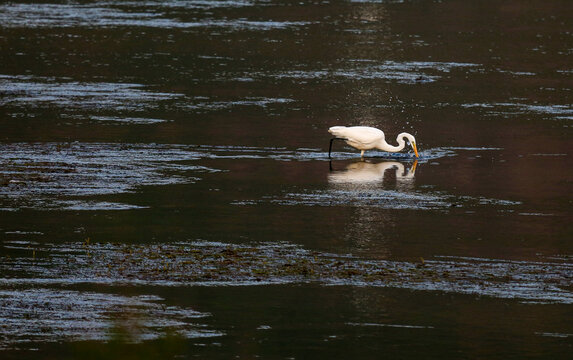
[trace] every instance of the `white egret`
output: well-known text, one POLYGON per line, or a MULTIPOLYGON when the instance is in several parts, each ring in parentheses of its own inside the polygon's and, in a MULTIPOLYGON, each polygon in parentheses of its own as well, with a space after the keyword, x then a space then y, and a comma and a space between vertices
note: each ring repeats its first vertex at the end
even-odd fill
POLYGON ((342 126, 333 126, 327 131, 336 137, 330 139, 329 156, 330 157, 332 146, 332 142, 335 140, 343 140, 349 145, 360 150, 363 158, 365 150, 378 149, 389 152, 398 152, 405 148, 405 138, 409 142, 413 149, 416 157, 419 157, 414 136, 406 132, 400 133, 397 137, 398 146, 391 145, 386 142, 384 132, 376 128, 364 126, 354 126, 350 127, 342 126))

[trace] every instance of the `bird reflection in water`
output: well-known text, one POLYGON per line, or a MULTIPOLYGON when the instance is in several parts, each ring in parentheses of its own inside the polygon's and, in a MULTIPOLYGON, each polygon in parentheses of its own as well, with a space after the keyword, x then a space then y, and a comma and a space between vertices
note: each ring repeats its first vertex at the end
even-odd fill
POLYGON ((330 161, 330 172, 328 176, 328 181, 332 186, 341 185, 346 187, 354 185, 360 187, 371 187, 374 185, 383 185, 386 176, 394 169, 397 188, 403 190, 412 189, 416 168, 418 163, 416 159, 407 171, 403 163, 396 161, 384 161, 376 163, 365 161, 354 162, 347 166, 345 170, 334 170, 332 163, 330 161))
MULTIPOLYGON (((355 198, 368 197, 381 198, 385 201, 399 203, 401 198, 414 191, 414 179, 418 163, 416 159, 410 167, 398 161, 383 161, 379 162, 361 161, 354 162, 346 166, 345 170, 335 170, 331 161, 328 182, 332 190, 341 191, 347 196, 355 198), (395 179, 395 184, 391 179, 395 179)), ((373 206, 372 202, 353 202, 356 206, 344 227, 344 241, 352 248, 352 252, 361 252, 380 259, 389 258, 391 254, 390 243, 394 240, 391 235, 395 226, 395 210, 386 206, 373 206)))

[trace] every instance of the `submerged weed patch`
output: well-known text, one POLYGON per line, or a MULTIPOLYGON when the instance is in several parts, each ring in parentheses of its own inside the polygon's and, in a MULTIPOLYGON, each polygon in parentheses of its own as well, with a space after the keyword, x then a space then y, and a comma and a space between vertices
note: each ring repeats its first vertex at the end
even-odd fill
POLYGON ((538 302, 573 303, 573 294, 569 287, 573 265, 566 262, 528 262, 467 258, 440 258, 415 262, 379 260, 307 250, 289 243, 266 243, 246 245, 228 244, 212 242, 185 242, 166 244, 146 244, 142 245, 99 243, 86 242, 80 243, 45 245, 35 244, 32 249, 29 245, 18 243, 10 247, 12 254, 5 255, 0 266, 5 277, 0 281, 4 283, 40 282, 45 283, 72 283, 143 284, 170 286, 190 286, 245 285, 299 283, 317 283, 325 285, 377 286, 465 293, 538 302))

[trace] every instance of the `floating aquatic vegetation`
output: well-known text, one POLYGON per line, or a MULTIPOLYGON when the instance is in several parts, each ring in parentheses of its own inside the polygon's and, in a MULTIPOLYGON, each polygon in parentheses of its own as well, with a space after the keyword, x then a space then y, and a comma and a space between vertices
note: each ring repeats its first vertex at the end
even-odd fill
POLYGON ((0 286, 29 285, 99 284, 122 285, 132 284, 170 286, 202 286, 310 283, 330 285, 375 286, 462 293, 546 303, 573 303, 573 293, 570 288, 573 263, 545 261, 534 262, 471 258, 440 257, 419 262, 376 260, 307 250, 289 243, 268 243, 241 245, 207 242, 184 242, 168 244, 131 245, 127 244, 93 243, 87 241, 83 243, 53 244, 34 244, 33 249, 22 242, 9 244, 8 253, 0 260, 0 271, 4 276, 0 281, 0 286))
POLYGON ((124 326, 128 322, 135 322, 136 329, 128 329, 137 332, 128 334, 131 341, 137 342, 157 339, 169 332, 188 338, 210 337, 224 335, 220 332, 214 331, 197 322, 211 314, 197 312, 191 309, 172 306, 165 306, 161 297, 148 295, 126 296, 94 292, 44 288, 21 289, 8 287, 0 289, 0 312, 2 335, 0 339, 0 350, 27 348, 28 344, 42 342, 83 341, 93 340, 104 341, 114 337, 114 325, 124 326))

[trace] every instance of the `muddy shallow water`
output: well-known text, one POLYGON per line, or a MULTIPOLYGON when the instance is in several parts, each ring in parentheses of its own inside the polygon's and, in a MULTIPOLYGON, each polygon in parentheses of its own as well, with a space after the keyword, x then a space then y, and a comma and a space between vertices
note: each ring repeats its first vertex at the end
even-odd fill
POLYGON ((149 357, 278 358, 567 358, 572 350, 571 308, 573 301, 572 153, 573 73, 571 67, 573 6, 567 1, 273 1, 182 1, 7 2, 0 5, 0 348, 1 358, 149 357), (330 125, 365 125, 383 128, 390 143, 403 130, 415 135, 421 158, 406 150, 398 154, 369 151, 365 157, 339 141, 328 155, 330 125))

